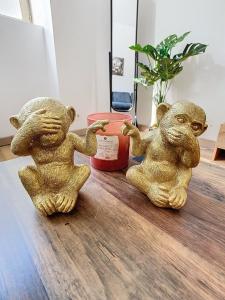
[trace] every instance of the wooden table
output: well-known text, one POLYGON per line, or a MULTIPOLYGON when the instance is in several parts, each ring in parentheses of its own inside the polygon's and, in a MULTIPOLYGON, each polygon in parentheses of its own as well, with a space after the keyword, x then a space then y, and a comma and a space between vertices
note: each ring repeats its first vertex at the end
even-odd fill
MULTIPOLYGON (((110 173, 93 170, 90 178, 80 193, 78 206, 70 215, 56 215, 48 218, 38 215, 17 176, 17 169, 31 162, 29 158, 19 158, 0 163, 0 299, 61 299, 114 299, 118 300, 129 299, 189 299, 225 299, 225 168, 203 162, 195 170, 189 190, 188 204, 180 211, 167 210, 154 207, 145 196, 128 184, 123 172, 114 172, 110 173)), ((79 155, 77 161, 88 161, 79 155)))

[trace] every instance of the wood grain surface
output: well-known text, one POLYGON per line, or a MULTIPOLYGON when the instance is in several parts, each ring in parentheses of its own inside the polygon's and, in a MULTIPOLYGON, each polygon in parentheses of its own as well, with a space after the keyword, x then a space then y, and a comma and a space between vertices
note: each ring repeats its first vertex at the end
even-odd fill
MULTIPOLYGON (((76 209, 68 215, 57 215, 46 218, 37 213, 18 178, 17 170, 31 162, 29 158, 18 158, 0 163, 0 299, 101 299, 133 299, 194 299, 225 299, 225 168, 202 161, 193 173, 193 178, 190 185, 187 205, 180 211, 155 208, 146 197, 127 183, 124 172, 103 172, 92 169, 92 175, 81 191, 76 209)), ((88 159, 80 155, 76 155, 76 161, 88 163, 88 159)))

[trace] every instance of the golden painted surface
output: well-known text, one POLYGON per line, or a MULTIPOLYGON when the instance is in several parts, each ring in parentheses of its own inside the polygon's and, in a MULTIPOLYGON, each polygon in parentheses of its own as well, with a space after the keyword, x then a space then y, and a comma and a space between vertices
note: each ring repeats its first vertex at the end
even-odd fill
POLYGON ((71 124, 75 118, 75 110, 71 107, 66 107, 56 100, 49 98, 36 98, 28 102, 23 106, 18 115, 11 117, 10 122, 17 130, 11 144, 11 150, 14 154, 22 156, 27 155, 31 155, 36 165, 25 167, 19 171, 19 176, 23 185, 30 196, 34 204, 41 213, 45 215, 50 215, 56 212, 61 212, 66 213, 71 211, 75 205, 79 191, 90 175, 90 167, 87 165, 74 165, 74 152, 75 150, 90 156, 94 156, 97 150, 96 131, 100 129, 104 131, 104 127, 109 121, 97 121, 88 127, 85 138, 84 139, 72 132, 68 132, 71 124))
POLYGON ((141 191, 146 194, 153 204, 159 207, 167 207, 179 209, 185 205, 187 198, 187 190, 192 174, 191 170, 198 165, 200 158, 200 149, 197 137, 201 135, 207 128, 205 111, 198 106, 190 102, 178 102, 172 105, 164 103, 160 104, 157 109, 157 127, 149 131, 142 137, 138 129, 127 121, 122 128, 122 134, 131 136, 132 140, 132 154, 136 156, 144 155, 144 160, 140 165, 131 167, 127 172, 126 176, 131 183, 141 191))

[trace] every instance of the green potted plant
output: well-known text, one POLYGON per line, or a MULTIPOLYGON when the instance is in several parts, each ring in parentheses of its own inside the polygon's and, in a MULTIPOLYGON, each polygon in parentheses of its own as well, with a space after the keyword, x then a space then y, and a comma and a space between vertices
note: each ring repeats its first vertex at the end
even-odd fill
POLYGON ((135 82, 142 85, 146 87, 150 86, 154 86, 153 91, 153 101, 155 105, 155 109, 161 102, 166 102, 166 96, 171 85, 171 80, 183 70, 183 62, 190 57, 204 53, 207 47, 207 45, 199 43, 191 43, 186 45, 181 53, 175 54, 172 53, 173 48, 179 43, 183 41, 191 32, 185 32, 184 34, 178 37, 176 34, 171 35, 167 37, 155 47, 149 44, 144 46, 138 44, 130 46, 130 49, 135 51, 141 53, 145 54, 148 60, 148 64, 137 62, 140 69, 140 76, 137 78, 135 78, 135 82))

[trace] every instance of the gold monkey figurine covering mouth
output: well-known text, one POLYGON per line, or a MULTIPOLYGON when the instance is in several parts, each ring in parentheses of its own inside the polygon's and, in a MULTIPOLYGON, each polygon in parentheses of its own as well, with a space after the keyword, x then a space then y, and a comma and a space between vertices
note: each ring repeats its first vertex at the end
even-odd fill
POLYGON ((19 171, 19 176, 24 187, 28 193, 37 209, 44 215, 50 215, 56 212, 68 213, 74 208, 79 191, 90 175, 90 167, 87 165, 74 165, 74 150, 90 156, 95 156, 97 149, 96 133, 98 129, 105 131, 104 126, 109 122, 106 120, 97 121, 88 127, 85 138, 81 138, 74 133, 68 131, 71 124, 75 118, 75 112, 74 108, 65 106, 58 101, 47 97, 43 97, 30 100, 25 104, 17 115, 10 118, 10 122, 17 130, 11 144, 11 151, 15 154, 20 156, 31 155, 36 165, 27 166, 19 171))
POLYGON ((205 111, 203 109, 191 102, 178 102, 172 105, 165 103, 160 104, 157 109, 157 119, 158 127, 149 131, 142 138, 138 129, 127 121, 122 128, 122 134, 131 136, 132 140, 132 154, 136 156, 144 155, 145 157, 143 161, 140 165, 134 166, 128 169, 126 176, 129 182, 142 192, 147 195, 151 202, 155 205, 159 207, 179 209, 185 205, 187 198, 187 190, 192 174, 192 169, 198 165, 200 158, 200 149, 197 137, 201 135, 207 128, 205 111))

